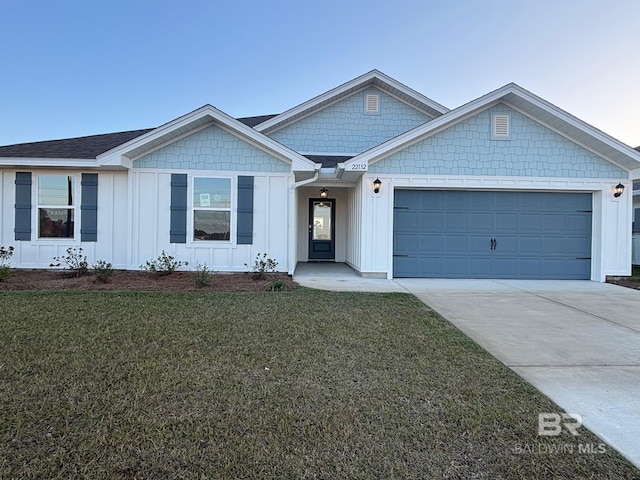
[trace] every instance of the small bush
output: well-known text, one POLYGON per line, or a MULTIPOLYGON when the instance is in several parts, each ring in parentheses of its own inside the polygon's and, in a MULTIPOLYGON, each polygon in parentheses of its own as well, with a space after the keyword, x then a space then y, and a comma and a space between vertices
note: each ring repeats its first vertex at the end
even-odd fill
MULTIPOLYGON (((255 280, 263 280, 266 278, 266 274, 274 272, 278 264, 276 260, 267 257, 267 253, 262 254, 258 253, 254 262, 253 269, 253 273, 252 278, 255 280)), ((249 264, 245 263, 245 267, 249 268, 249 264)))
POLYGON ((103 260, 98 260, 92 267, 94 274, 95 279, 99 282, 106 283, 113 274, 114 272, 111 263, 103 260))
POLYGON ((175 260, 175 257, 166 254, 163 249, 158 258, 146 261, 145 264, 140 266, 141 269, 159 275, 171 275, 175 270, 184 265, 185 266, 189 264, 186 262, 175 260))
POLYGON ((193 275, 195 283, 197 288, 202 288, 211 285, 212 281, 212 277, 213 273, 209 270, 206 264, 196 264, 195 269, 193 275))
POLYGON ((8 280, 10 278, 11 274, 10 266, 8 265, 9 259, 13 256, 14 246, 5 247, 0 245, 0 282, 8 280))
POLYGON ((278 279, 279 280, 274 280, 269 283, 269 290, 273 292, 277 292, 288 291, 289 287, 285 281, 278 279))
POLYGON ((53 257, 53 261, 57 263, 51 263, 49 266, 54 268, 61 267, 65 270, 70 270, 70 276, 75 277, 89 274, 89 267, 86 256, 82 254, 83 250, 82 247, 69 247, 66 251, 66 255, 53 257))

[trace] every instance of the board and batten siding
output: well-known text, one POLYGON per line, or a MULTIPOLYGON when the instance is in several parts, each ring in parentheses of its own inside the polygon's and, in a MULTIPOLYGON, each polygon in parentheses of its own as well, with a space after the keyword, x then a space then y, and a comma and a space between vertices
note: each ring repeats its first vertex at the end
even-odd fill
POLYGON ((132 194, 130 209, 132 225, 130 242, 132 246, 130 264, 133 268, 155 258, 163 251, 181 261, 187 261, 192 269, 196 264, 205 265, 211 270, 222 271, 247 271, 246 263, 252 267, 257 253, 264 253, 278 262, 278 271, 288 271, 288 253, 288 187, 291 180, 289 175, 267 174, 244 172, 240 176, 237 172, 204 170, 174 171, 154 171, 150 169, 135 169, 130 172, 130 182, 132 194), (231 229, 229 241, 193 241, 193 211, 192 188, 194 177, 213 177, 231 178, 231 229), (171 215, 171 176, 184 173, 187 177, 186 241, 182 243, 170 243, 171 215), (238 177, 253 176, 253 228, 251 244, 242 244, 237 242, 238 214, 238 177))
POLYGON ((14 247, 14 253, 10 261, 10 266, 18 268, 48 268, 55 256, 64 255, 68 247, 81 247, 90 265, 98 260, 110 261, 115 268, 127 268, 127 229, 129 229, 127 172, 103 172, 97 173, 75 170, 22 169, 16 170, 0 170, 0 245, 14 247), (75 177, 75 209, 74 218, 77 226, 74 239, 38 238, 37 197, 35 190, 37 183, 37 176, 41 174, 71 175, 75 177), (31 172, 31 225, 30 238, 26 240, 15 240, 16 172, 31 172), (82 185, 83 173, 90 184, 97 178, 97 185, 85 185, 85 205, 84 222, 89 229, 84 235, 86 241, 82 241, 83 220, 82 205, 82 185), (97 215, 97 222, 92 218, 97 215))

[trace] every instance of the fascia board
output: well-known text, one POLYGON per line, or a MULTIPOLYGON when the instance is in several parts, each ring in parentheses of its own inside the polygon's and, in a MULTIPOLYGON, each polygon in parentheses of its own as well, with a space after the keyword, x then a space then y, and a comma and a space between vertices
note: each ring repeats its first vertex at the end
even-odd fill
POLYGON ((2 157, 0 160, 0 166, 35 167, 33 168, 42 167, 73 168, 95 168, 99 167, 98 163, 94 160, 84 159, 48 158, 33 158, 11 157, 2 157))
POLYGON ((377 70, 373 70, 341 85, 292 108, 256 126, 256 130, 262 132, 291 118, 313 109, 317 106, 326 102, 332 102, 332 98, 337 97, 348 91, 366 87, 370 83, 379 88, 383 87, 385 84, 400 91, 405 94, 427 105, 443 114, 449 111, 447 108, 397 81, 377 70), (372 82, 377 79, 383 85, 376 85, 372 82))

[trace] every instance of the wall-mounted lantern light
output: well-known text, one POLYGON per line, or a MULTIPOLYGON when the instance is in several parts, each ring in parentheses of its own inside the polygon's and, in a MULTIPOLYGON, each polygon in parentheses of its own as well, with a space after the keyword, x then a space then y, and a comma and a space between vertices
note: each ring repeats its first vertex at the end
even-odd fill
POLYGON ((328 197, 328 188, 327 190, 324 186, 319 192, 320 198, 325 199, 328 197))
POLYGON ((620 197, 623 193, 625 188, 623 184, 621 183, 620 183, 615 187, 614 192, 615 190, 614 197, 616 198, 620 197))
POLYGON ((378 194, 382 183, 379 179, 380 178, 375 178, 377 179, 373 182, 374 192, 374 193, 378 194))

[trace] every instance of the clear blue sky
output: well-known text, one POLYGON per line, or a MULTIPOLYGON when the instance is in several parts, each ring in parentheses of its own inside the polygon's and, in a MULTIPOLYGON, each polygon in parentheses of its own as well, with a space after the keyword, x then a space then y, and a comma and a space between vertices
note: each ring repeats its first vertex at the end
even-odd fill
POLYGON ((0 145, 155 127, 208 103, 235 117, 278 113, 375 68, 451 109, 512 81, 633 147, 640 145, 640 0, 411 0, 272 0, 80 1, 58 0, 0 0, 0 145))

